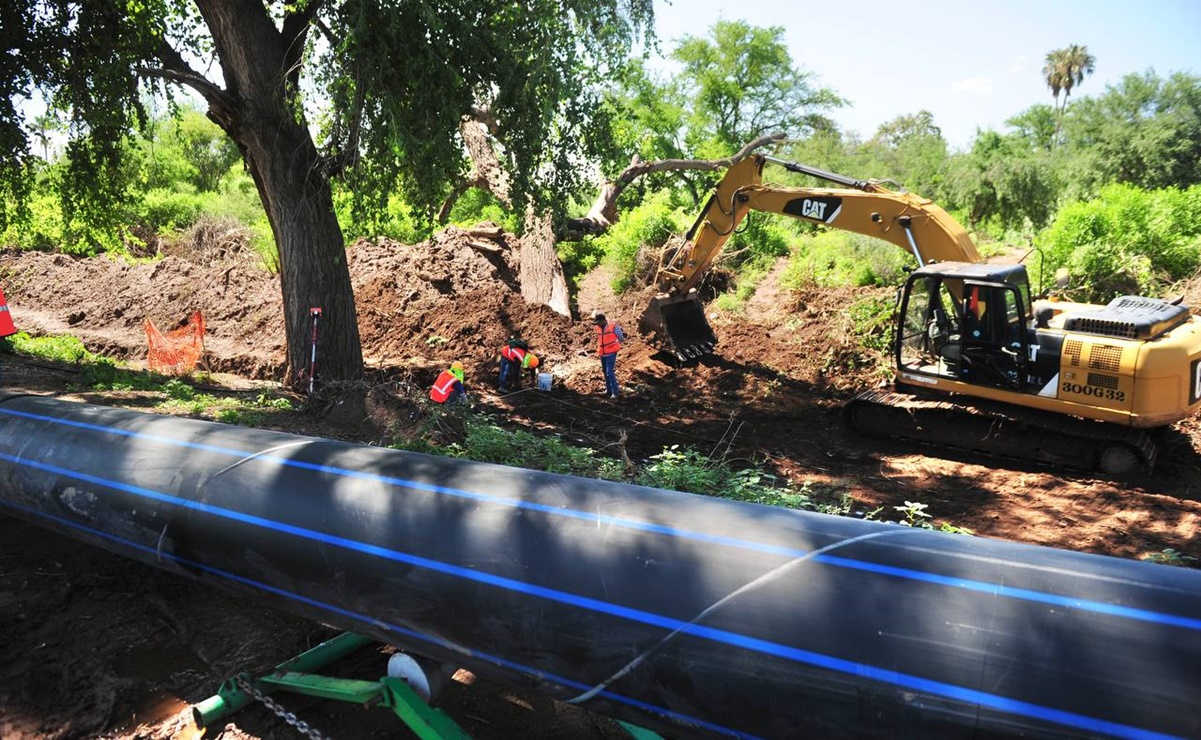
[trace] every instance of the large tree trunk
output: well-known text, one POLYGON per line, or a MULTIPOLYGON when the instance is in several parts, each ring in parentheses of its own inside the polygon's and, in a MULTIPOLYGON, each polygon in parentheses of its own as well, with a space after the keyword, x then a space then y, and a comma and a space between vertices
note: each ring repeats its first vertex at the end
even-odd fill
POLYGON ((316 377, 324 383, 360 379, 362 372, 362 352, 343 236, 334 211, 330 185, 312 138, 293 105, 307 20, 299 18, 294 26, 277 29, 259 0, 195 0, 213 36, 226 84, 225 95, 208 97, 209 114, 239 145, 264 205, 278 247, 288 359, 287 381, 296 382, 306 375, 310 362, 312 331, 311 309, 321 308, 316 345, 316 377))
POLYGON ((333 206, 329 182, 318 171, 319 158, 307 131, 282 121, 268 133, 257 127, 247 134, 246 160, 267 212, 279 251, 281 287, 284 307, 290 381, 307 377, 311 364, 313 309, 321 309, 317 325, 316 378, 324 383, 359 379, 362 371, 362 351, 344 241, 333 206))
POLYGON ((570 316, 570 305, 566 277, 555 249, 556 239, 550 218, 545 214, 536 212, 531 209, 526 216, 521 243, 519 278, 523 297, 526 301, 547 306, 561 315, 570 316))

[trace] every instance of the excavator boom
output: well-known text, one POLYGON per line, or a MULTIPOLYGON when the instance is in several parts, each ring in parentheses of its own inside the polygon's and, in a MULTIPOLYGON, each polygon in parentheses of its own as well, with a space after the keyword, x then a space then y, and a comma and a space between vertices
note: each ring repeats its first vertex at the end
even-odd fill
POLYGON ((639 320, 640 328, 683 361, 711 352, 717 341, 695 290, 745 216, 752 211, 784 215, 800 220, 859 233, 888 241, 915 255, 920 266, 932 261, 976 262, 981 259, 969 235, 948 213, 928 199, 907 192, 891 190, 874 181, 859 180, 798 164, 754 154, 730 167, 685 237, 685 243, 668 258, 657 275, 658 293, 639 320), (790 170, 846 186, 841 188, 810 188, 763 184, 762 169, 769 161, 790 170))

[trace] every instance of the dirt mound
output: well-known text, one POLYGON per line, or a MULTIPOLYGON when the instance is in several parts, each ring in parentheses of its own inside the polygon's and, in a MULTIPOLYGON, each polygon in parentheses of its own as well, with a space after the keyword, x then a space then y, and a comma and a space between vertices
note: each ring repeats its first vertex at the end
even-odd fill
MULTIPOLYGON (((5 290, 22 329, 33 334, 70 334, 80 338, 91 351, 133 361, 145 359, 146 341, 142 322, 148 319, 162 330, 177 326, 198 309, 205 315, 207 327, 206 344, 209 369, 261 379, 280 379, 286 361, 279 278, 267 272, 245 253, 220 261, 207 260, 204 255, 169 256, 155 263, 129 264, 101 258, 85 259, 39 252, 0 253, 0 270, 5 276, 5 290)), ((527 304, 520 296, 516 267, 515 237, 503 237, 490 243, 497 251, 473 247, 481 238, 453 227, 413 246, 386 239, 360 240, 348 248, 348 263, 358 306, 361 340, 369 367, 438 366, 459 358, 478 376, 491 371, 499 347, 511 335, 521 333, 541 357, 562 361, 590 341, 590 329, 544 307, 527 304)))
POLYGON ((14 316, 19 316, 19 329, 35 335, 69 334, 79 338, 90 351, 127 360, 145 360, 147 347, 143 321, 150 320, 162 331, 180 325, 197 309, 203 312, 207 323, 206 347, 211 370, 263 378, 280 373, 284 362, 284 340, 282 326, 282 302, 277 279, 259 267, 253 259, 244 253, 231 260, 207 264, 171 255, 153 263, 130 264, 103 258, 74 258, 60 253, 0 252, 0 266, 14 316))
POLYGON ((480 240, 459 229, 449 229, 418 245, 404 245, 387 239, 361 240, 349 249, 349 265, 359 311, 360 333, 367 365, 387 368, 396 366, 439 367, 457 359, 464 363, 472 377, 490 376, 495 370, 498 350, 511 335, 521 335, 542 359, 558 364, 575 355, 591 339, 590 328, 544 306, 532 305, 522 299, 517 276, 517 253, 508 246, 515 238, 499 239, 496 252, 470 246, 480 240))

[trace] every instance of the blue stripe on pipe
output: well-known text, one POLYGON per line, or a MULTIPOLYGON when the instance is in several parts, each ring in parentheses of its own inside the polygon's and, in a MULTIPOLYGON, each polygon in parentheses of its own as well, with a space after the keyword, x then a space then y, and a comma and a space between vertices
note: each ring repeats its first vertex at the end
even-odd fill
POLYGON ((138 496, 367 554, 428 569, 445 574, 646 624, 785 659, 993 709, 1092 732, 1102 732, 1123 738, 1166 739, 1172 736, 984 692, 788 646, 723 630, 693 624, 672 618, 482 572, 251 515, 51 465, 0 453, 0 459, 126 492, 138 496))
POLYGON ((1201 630, 1201 619, 1185 617, 1129 607, 1049 594, 1028 589, 1018 588, 918 571, 881 564, 827 555, 819 555, 815 560, 835 566, 882 574, 996 595, 1135 620, 1150 622, 1193 630, 1201 630))
MULTIPOLYGON (((811 551, 697 532, 635 520, 556 507, 377 474, 298 461, 280 457, 203 444, 15 410, 0 408, 0 414, 4 414, 220 454, 245 459, 250 458, 342 477, 379 482, 398 487, 418 490, 596 523, 776 555, 794 559, 806 556, 811 551)), ((831 566, 873 571, 885 575, 988 593, 1003 597, 1032 601, 1061 607, 1201 631, 1201 619, 1186 617, 996 584, 941 575, 925 571, 881 565, 821 554, 814 560, 831 566)))
MULTIPOLYGON (((577 690, 590 690, 591 686, 529 666, 487 653, 469 650, 459 645, 427 635, 356 612, 225 571, 208 565, 150 547, 44 512, 0 499, 0 504, 108 540, 159 558, 164 558, 253 588, 348 617, 371 627, 376 627, 454 651, 534 678, 577 690)), ((610 700, 669 718, 680 723, 704 728, 746 740, 760 740, 756 736, 609 691, 604 689, 598 694, 610 700)))

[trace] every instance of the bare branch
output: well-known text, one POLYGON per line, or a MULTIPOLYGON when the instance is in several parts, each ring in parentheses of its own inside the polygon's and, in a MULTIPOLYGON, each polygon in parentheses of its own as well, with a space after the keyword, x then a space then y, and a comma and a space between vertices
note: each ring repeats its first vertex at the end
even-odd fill
POLYGON ((209 107, 208 116, 233 138, 239 124, 236 102, 233 95, 192 68, 178 51, 164 40, 159 46, 157 55, 162 67, 139 67, 134 70, 141 77, 162 79, 175 84, 193 89, 203 97, 209 107))
POLYGON ((747 144, 731 157, 711 160, 672 159, 642 162, 635 156, 630 165, 615 179, 602 185, 599 193, 587 215, 568 221, 566 238, 578 238, 583 235, 604 233, 617 219, 616 202, 621 193, 637 178, 654 172, 673 171, 714 171, 726 169, 749 156, 759 148, 785 140, 786 134, 776 133, 759 137, 747 144))

